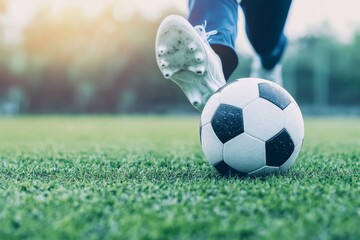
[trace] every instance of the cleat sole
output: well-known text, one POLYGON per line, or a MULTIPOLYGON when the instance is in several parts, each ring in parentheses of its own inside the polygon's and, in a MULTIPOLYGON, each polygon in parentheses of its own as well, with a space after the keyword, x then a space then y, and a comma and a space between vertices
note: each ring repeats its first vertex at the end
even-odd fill
POLYGON ((196 108, 201 111, 210 96, 226 82, 223 78, 215 78, 207 71, 207 67, 211 67, 209 63, 207 52, 210 48, 210 46, 203 42, 199 35, 187 21, 177 16, 170 16, 163 21, 158 30, 156 40, 157 63, 161 71, 165 78, 170 79, 178 85, 184 92, 192 105, 196 108))

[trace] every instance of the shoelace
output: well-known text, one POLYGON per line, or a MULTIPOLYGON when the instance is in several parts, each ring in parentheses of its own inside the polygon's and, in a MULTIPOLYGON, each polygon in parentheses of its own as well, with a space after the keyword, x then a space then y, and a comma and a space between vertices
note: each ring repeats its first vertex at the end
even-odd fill
POLYGON ((194 28, 199 35, 204 41, 209 42, 212 40, 209 37, 213 35, 217 34, 218 31, 217 30, 213 30, 208 32, 206 32, 206 29, 207 21, 205 20, 204 24, 195 26, 194 28))

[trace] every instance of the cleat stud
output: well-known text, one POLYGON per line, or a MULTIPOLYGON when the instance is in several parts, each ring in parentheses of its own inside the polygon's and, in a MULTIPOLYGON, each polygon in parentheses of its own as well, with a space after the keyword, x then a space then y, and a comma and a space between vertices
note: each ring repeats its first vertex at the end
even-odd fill
POLYGON ((171 76, 174 72, 168 69, 163 72, 164 77, 168 79, 168 78, 172 77, 171 76))
POLYGON ((203 75, 205 72, 206 71, 205 66, 201 65, 196 68, 196 73, 199 75, 203 75))
POLYGON ((204 57, 205 56, 201 53, 196 53, 195 56, 195 58, 198 62, 203 61, 204 57))
POLYGON ((189 71, 190 71, 195 73, 196 71, 196 67, 192 66, 190 66, 188 67, 189 71))
POLYGON ((159 46, 158 49, 158 53, 159 55, 163 55, 166 51, 166 47, 164 46, 159 46))
POLYGON ((168 62, 167 62, 164 60, 160 60, 159 63, 159 65, 163 67, 167 67, 168 66, 168 62))
POLYGON ((197 49, 197 45, 194 43, 190 43, 188 46, 189 50, 191 51, 195 51, 197 49))

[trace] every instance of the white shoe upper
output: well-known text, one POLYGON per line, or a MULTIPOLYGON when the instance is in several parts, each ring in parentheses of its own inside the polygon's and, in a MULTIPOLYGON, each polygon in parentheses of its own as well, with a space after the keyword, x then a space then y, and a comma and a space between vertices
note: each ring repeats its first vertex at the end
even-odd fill
POLYGON ((210 36, 216 34, 216 31, 205 32, 206 24, 194 27, 184 18, 176 15, 172 15, 165 18, 160 25, 157 33, 156 42, 156 57, 158 65, 165 78, 170 79, 179 85, 184 92, 191 103, 194 107, 201 111, 211 95, 226 83, 222 69, 221 61, 219 57, 210 46, 208 42, 210 36))
POLYGON ((280 85, 281 86, 283 85, 282 72, 282 66, 281 64, 277 64, 273 69, 269 70, 266 69, 262 66, 261 61, 259 57, 254 57, 253 64, 252 62, 250 77, 253 77, 260 78, 272 81, 280 85))

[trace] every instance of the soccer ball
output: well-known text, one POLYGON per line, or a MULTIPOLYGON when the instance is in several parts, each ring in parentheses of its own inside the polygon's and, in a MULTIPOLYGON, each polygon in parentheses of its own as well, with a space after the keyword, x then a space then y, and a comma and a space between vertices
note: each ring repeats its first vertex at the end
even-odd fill
POLYGON ((201 115, 200 128, 200 139, 202 148, 206 158, 222 175, 257 176, 269 175, 287 171, 297 158, 302 146, 304 135, 304 125, 301 112, 297 104, 290 94, 280 86, 270 81, 257 78, 243 78, 228 84, 218 90, 207 102, 201 115))

